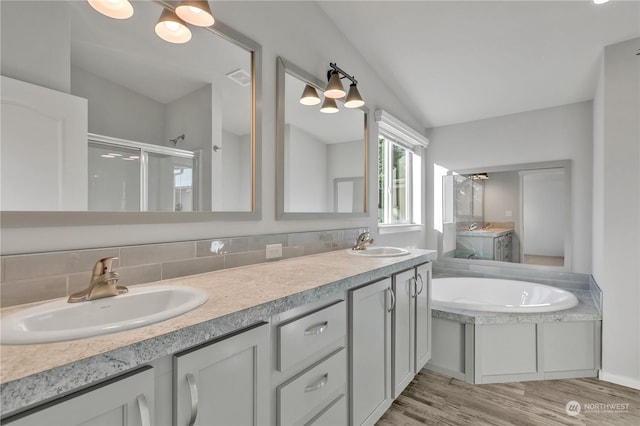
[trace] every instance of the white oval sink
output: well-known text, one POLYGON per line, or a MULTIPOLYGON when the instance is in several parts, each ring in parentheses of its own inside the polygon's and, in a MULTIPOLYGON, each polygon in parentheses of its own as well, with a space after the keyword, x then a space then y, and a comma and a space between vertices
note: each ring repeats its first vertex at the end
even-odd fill
POLYGON ((67 303, 67 299, 61 299, 16 312, 2 318, 0 344, 30 344, 54 342, 84 338, 141 327, 165 320, 185 313, 203 304, 208 298, 208 294, 202 290, 180 286, 148 286, 146 287, 130 287, 128 293, 112 297, 77 303, 67 303))
POLYGON ((367 247, 363 250, 357 250, 347 249, 348 253, 353 255, 367 257, 390 257, 401 256, 409 254, 409 250, 403 248, 391 247, 367 247))

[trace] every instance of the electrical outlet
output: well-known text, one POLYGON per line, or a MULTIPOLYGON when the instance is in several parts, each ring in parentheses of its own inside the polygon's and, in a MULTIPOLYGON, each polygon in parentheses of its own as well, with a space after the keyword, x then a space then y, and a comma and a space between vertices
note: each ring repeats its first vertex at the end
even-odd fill
POLYGON ((512 211, 510 210, 506 210, 505 213, 505 217, 512 217, 512 211))
POLYGON ((272 259, 281 258, 282 256, 282 244, 269 244, 271 245, 266 245, 266 259, 272 259))

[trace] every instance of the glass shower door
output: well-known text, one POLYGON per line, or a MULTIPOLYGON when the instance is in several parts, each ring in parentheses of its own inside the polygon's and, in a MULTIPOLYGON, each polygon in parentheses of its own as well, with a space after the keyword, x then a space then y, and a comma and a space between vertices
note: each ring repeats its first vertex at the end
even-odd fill
POLYGON ((90 142, 88 148, 88 169, 89 173, 88 192, 88 210, 93 211, 140 211, 140 204, 141 154, 140 149, 90 142))

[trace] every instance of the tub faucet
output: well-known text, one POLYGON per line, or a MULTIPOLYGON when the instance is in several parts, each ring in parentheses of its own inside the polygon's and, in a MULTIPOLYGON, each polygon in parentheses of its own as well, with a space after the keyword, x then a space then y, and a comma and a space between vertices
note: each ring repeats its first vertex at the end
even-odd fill
POLYGON ((79 292, 72 294, 68 299, 68 303, 72 303, 93 300, 101 298, 114 296, 128 292, 127 287, 116 285, 119 279, 119 274, 111 270, 113 260, 119 259, 116 257, 107 257, 101 259, 94 265, 91 279, 89 287, 79 292))
POLYGON ((365 245, 368 244, 373 243, 374 241, 370 236, 369 232, 367 231, 362 233, 358 236, 358 237, 355 244, 352 248, 352 250, 363 250, 365 249, 365 245))

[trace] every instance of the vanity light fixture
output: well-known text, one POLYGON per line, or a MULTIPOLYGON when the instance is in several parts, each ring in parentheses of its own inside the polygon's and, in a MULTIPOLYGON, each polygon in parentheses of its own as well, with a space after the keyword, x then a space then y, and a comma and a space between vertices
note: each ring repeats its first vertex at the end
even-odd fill
POLYGON ((171 43, 180 44, 188 42, 191 38, 191 32, 184 21, 179 17, 178 17, 174 11, 165 8, 161 14, 159 19, 155 27, 155 31, 158 36, 164 40, 171 43))
POLYGON ((593 0, 593 3, 597 5, 604 4, 608 2, 610 0, 593 0))
POLYGON ((87 0, 91 7, 100 13, 108 17, 116 19, 129 19, 134 13, 133 7, 128 0, 87 0))
POLYGON ((176 14, 182 19, 188 23, 197 26, 204 27, 208 27, 214 24, 215 21, 210 8, 209 4, 207 0, 182 0, 175 10, 176 14))
MULTIPOLYGON (((339 111, 337 104, 335 100, 347 96, 344 105, 347 108, 358 108, 364 105, 365 103, 357 88, 357 81, 354 76, 349 75, 334 63, 330 63, 330 68, 327 72, 328 83, 324 92, 325 98, 320 111, 324 113, 335 113, 339 111), (343 78, 348 78, 351 82, 348 95, 344 90, 341 80, 343 78)), ((311 85, 307 84, 300 99, 300 103, 304 105, 318 105, 321 101, 315 88, 311 85)))
POLYGON ((484 172, 486 173, 478 173, 467 176, 472 180, 488 180, 489 178, 488 173, 484 172))
POLYGON ((333 98, 327 97, 326 96, 322 106, 320 110, 320 112, 325 113, 337 113, 339 110, 337 106, 336 100, 333 98))
POLYGON ((300 104, 311 106, 319 104, 321 100, 316 90, 312 85, 306 84, 302 95, 300 99, 300 104))

